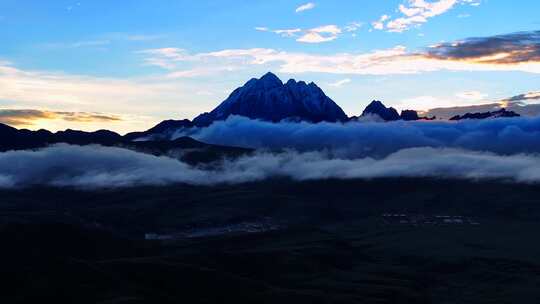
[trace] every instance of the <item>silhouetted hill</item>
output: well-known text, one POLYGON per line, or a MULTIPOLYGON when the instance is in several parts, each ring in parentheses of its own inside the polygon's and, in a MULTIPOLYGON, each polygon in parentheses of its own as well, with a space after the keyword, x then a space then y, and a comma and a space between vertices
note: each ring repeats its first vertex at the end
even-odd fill
POLYGON ((508 111, 504 108, 500 109, 501 110, 491 112, 475 113, 467 113, 461 116, 459 115, 450 118, 450 120, 457 121, 455 120, 474 119, 481 119, 494 118, 515 117, 520 117, 520 115, 512 111, 508 111))
POLYGON ((155 139, 167 139, 175 132, 180 129, 193 127, 194 125, 189 119, 185 119, 183 120, 166 120, 161 122, 152 128, 142 132, 132 132, 125 135, 124 138, 130 140, 135 140, 141 138, 146 138, 152 136, 159 137, 155 139))
POLYGON ((393 107, 387 108, 381 101, 375 100, 374 100, 366 107, 362 114, 362 116, 371 115, 376 115, 386 121, 393 121, 400 120, 400 116, 397 111, 396 109, 392 108, 393 107))
POLYGON ((419 120, 420 118, 417 112, 413 110, 403 110, 400 116, 402 120, 408 121, 412 121, 419 120))
POLYGON ((380 101, 374 100, 367 106, 363 112, 362 116, 371 115, 376 115, 385 121, 393 121, 402 120, 406 121, 427 120, 434 120, 435 118, 420 117, 416 111, 412 110, 403 110, 400 115, 397 110, 392 107, 387 107, 380 101))
POLYGON ((19 130, 0 123, 0 151, 36 149, 45 147, 54 144, 58 144, 62 143, 74 145, 93 145, 112 146, 124 148, 154 155, 167 155, 180 158, 183 161, 193 164, 204 162, 211 162, 226 157, 237 157, 251 152, 251 149, 206 144, 189 137, 183 137, 173 140, 161 140, 133 141, 128 137, 123 137, 117 133, 105 130, 101 130, 94 132, 88 132, 72 130, 61 131, 54 133, 44 130, 35 131, 25 130, 19 130), (184 153, 177 154, 172 152, 180 150, 184 153))

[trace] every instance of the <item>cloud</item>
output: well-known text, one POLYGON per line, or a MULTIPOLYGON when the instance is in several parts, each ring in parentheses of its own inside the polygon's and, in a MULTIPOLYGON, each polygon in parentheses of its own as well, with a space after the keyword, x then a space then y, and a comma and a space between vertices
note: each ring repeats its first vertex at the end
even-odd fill
POLYGON ((297 35, 295 34, 302 32, 302 29, 298 28, 292 29, 284 29, 272 30, 267 27, 255 27, 255 30, 263 32, 271 32, 282 36, 283 37, 293 37, 297 35))
POLYGON ((408 0, 407 4, 403 4, 399 5, 398 10, 404 16, 390 20, 389 16, 385 15, 380 19, 372 23, 374 29, 381 30, 385 29, 390 32, 403 32, 409 30, 410 28, 419 26, 427 22, 431 18, 444 14, 450 10, 458 4, 466 4, 474 6, 478 6, 481 2, 472 0, 441 0, 430 2, 423 0, 408 0))
POLYGON ((351 37, 355 37, 357 36, 356 32, 363 26, 363 23, 359 22, 351 22, 343 28, 344 31, 351 34, 351 37))
POLYGON ((8 124, 17 127, 34 125, 35 121, 40 120, 61 120, 75 122, 91 123, 98 122, 118 122, 123 120, 120 116, 100 113, 77 112, 53 111, 30 109, 0 109, 0 123, 8 124))
POLYGON ((333 83, 332 83, 328 85, 334 87, 338 88, 342 87, 342 86, 351 82, 351 79, 347 78, 345 79, 339 80, 333 83))
POLYGON ((90 48, 103 50, 107 46, 117 42, 143 42, 159 40, 168 37, 164 34, 142 34, 132 33, 114 32, 103 34, 90 40, 72 41, 60 42, 56 42, 41 44, 42 47, 53 49, 67 49, 90 48))
POLYGON ((283 122, 278 124, 248 119, 243 117, 234 116, 225 121, 216 122, 207 128, 180 131, 173 137, 190 136, 201 141, 214 144, 271 149, 286 149, 290 148, 306 151, 326 149, 341 157, 383 157, 403 149, 417 147, 451 148, 493 152, 499 154, 540 153, 540 117, 484 120, 469 120, 460 122, 434 121, 371 123, 350 122, 345 124, 321 123, 317 124, 288 122, 283 122))
POLYGON ((319 43, 332 41, 338 38, 342 31, 338 26, 334 25, 327 25, 307 30, 304 35, 297 39, 298 42, 311 43, 319 43))
POLYGON ((503 99, 503 101, 510 102, 525 101, 536 100, 540 100, 540 91, 533 91, 535 92, 530 92, 523 94, 517 95, 509 98, 503 99))
POLYGON ((209 89, 203 84, 195 84, 185 83, 162 76, 120 79, 116 78, 99 77, 34 70, 25 70, 17 68, 7 62, 0 62, 0 107, 12 109, 46 109, 53 112, 91 113, 95 112, 116 114, 121 112, 122 121, 105 120, 83 123, 79 121, 55 120, 35 120, 32 128, 45 128, 53 130, 62 130, 66 127, 91 131, 100 128, 112 129, 118 132, 124 132, 147 129, 158 122, 173 115, 189 116, 194 117, 205 109, 203 97, 193 96, 192 92, 209 89), (177 114, 171 113, 172 106, 176 108, 177 114))
POLYGON ((426 57, 445 60, 462 61, 489 64, 522 64, 530 62, 540 63, 540 31, 533 31, 531 32, 522 32, 486 37, 469 38, 462 41, 458 41, 449 43, 443 43, 432 46, 427 49, 426 57))
POLYGON ((345 26, 344 29, 347 32, 355 32, 360 29, 363 25, 363 23, 359 22, 352 22, 345 26))
POLYGON ((137 52, 139 54, 148 55, 144 60, 147 65, 152 65, 161 67, 167 69, 175 69, 175 62, 182 61, 193 61, 198 59, 191 55, 190 56, 186 49, 174 48, 169 47, 167 48, 150 49, 137 52))
POLYGON ((540 182, 540 160, 538 156, 521 154, 509 156, 502 156, 491 153, 442 148, 422 148, 404 149, 380 159, 370 158, 344 159, 319 151, 302 153, 291 151, 276 153, 262 152, 232 160, 225 160, 209 168, 193 167, 171 158, 149 155, 113 147, 57 145, 35 151, 15 151, 0 153, 0 188, 26 187, 40 185, 61 187, 72 186, 86 189, 128 187, 143 185, 162 185, 180 183, 199 185, 232 184, 259 181, 271 178, 288 178, 299 181, 331 178, 344 179, 366 179, 390 177, 421 177, 454 178, 477 180, 488 179, 503 179, 517 182, 536 183, 540 182))
POLYGON ((456 97, 463 99, 477 101, 479 101, 483 100, 488 97, 488 94, 476 91, 466 91, 464 92, 460 92, 456 94, 456 97))
MULTIPOLYGON (((302 35, 295 41, 306 43, 319 43, 332 41, 338 38, 338 37, 342 32, 341 28, 335 25, 327 25, 318 27, 304 30, 300 28, 271 30, 271 29, 264 27, 256 27, 255 29, 258 31, 275 33, 283 37, 289 38, 296 37, 299 35, 302 35)), ((347 31, 350 32, 356 31, 359 27, 358 23, 354 23, 347 26, 347 31)))
MULTIPOLYGON (((279 66, 279 72, 294 74, 311 72, 322 73, 352 75, 389 75, 422 73, 438 71, 517 71, 531 73, 540 73, 540 59, 537 55, 537 32, 523 32, 490 37, 466 39, 461 41, 436 45, 421 51, 409 51, 403 46, 397 46, 393 48, 362 53, 343 53, 320 55, 308 53, 279 51, 274 49, 257 48, 249 49, 230 49, 206 53, 190 54, 184 50, 172 48, 158 49, 143 51, 148 56, 145 60, 149 64, 174 69, 178 63, 205 64, 215 70, 218 65, 237 68, 256 65, 279 66), (486 41, 498 41, 494 43, 482 43, 486 41), (512 42, 500 43, 501 39, 512 42)), ((314 43, 335 40, 343 30, 333 24, 309 30, 308 34, 301 36, 298 41, 314 43)))
POLYGON ((162 39, 166 37, 165 35, 151 35, 137 34, 135 35, 128 35, 124 38, 129 41, 152 41, 162 39))
POLYGON ((80 41, 68 43, 49 43, 44 45, 45 47, 50 48, 61 48, 72 49, 88 47, 102 47, 110 44, 112 42, 109 40, 89 40, 85 41, 80 41))
MULTIPOLYGON (((484 104, 476 104, 464 106, 456 106, 435 108, 422 112, 422 115, 433 116, 444 119, 448 119, 456 115, 462 115, 466 113, 473 113, 494 111, 499 110, 502 108, 515 112, 523 116, 532 116, 530 117, 540 116, 540 93, 535 91, 522 94, 484 104)), ((480 92, 463 92, 464 94, 471 93, 471 97, 480 92)), ((480 99, 468 99, 472 101, 477 101, 480 99)), ((432 101, 431 104, 437 104, 437 101, 432 101)))
MULTIPOLYGON (((394 106, 399 109, 412 109, 424 113, 435 106, 442 107, 467 106, 471 104, 475 104, 475 102, 470 100, 463 100, 455 98, 452 96, 442 96, 422 95, 417 96, 406 97, 395 102, 394 106)), ((426 113, 426 115, 422 114, 424 116, 428 116, 426 113)))
MULTIPOLYGON (((494 103, 479 104, 459 106, 440 107, 434 108, 429 109, 425 111, 420 111, 420 114, 426 116, 434 116, 440 119, 448 119, 454 116, 458 115, 462 115, 468 113, 479 113, 495 111, 500 110, 502 106, 500 102, 492 102, 494 103)), ((506 108, 509 110, 513 111, 516 109, 506 108)))
MULTIPOLYGON (((276 63, 281 64, 280 72, 292 73, 317 72, 339 74, 369 74, 410 73, 414 73, 418 67, 412 64, 405 66, 399 64, 395 61, 402 60, 411 60, 399 57, 406 54, 405 48, 401 47, 397 47, 392 49, 357 55, 351 54, 321 55, 316 55, 301 53, 293 53, 271 49, 256 48, 252 49, 229 49, 215 52, 186 55, 183 54, 176 56, 171 55, 169 49, 164 49, 164 54, 160 54, 160 50, 150 50, 152 56, 147 58, 147 62, 162 61, 164 61, 167 66, 182 62, 204 63, 211 62, 214 68, 216 64, 241 65, 266 65, 276 63)), ((333 27, 323 29, 335 32, 333 27)))
POLYGON ((296 13, 300 13, 315 8, 316 5, 314 3, 310 2, 305 4, 304 4, 298 7, 295 11, 296 13))
POLYGON ((387 15, 382 15, 379 19, 379 20, 372 22, 372 24, 373 28, 379 30, 383 30, 384 28, 384 22, 388 20, 391 17, 387 15))
POLYGON ((296 29, 287 29, 275 30, 271 31, 273 32, 280 35, 284 37, 293 37, 297 35, 295 34, 302 32, 302 30, 298 28, 294 28, 296 29))

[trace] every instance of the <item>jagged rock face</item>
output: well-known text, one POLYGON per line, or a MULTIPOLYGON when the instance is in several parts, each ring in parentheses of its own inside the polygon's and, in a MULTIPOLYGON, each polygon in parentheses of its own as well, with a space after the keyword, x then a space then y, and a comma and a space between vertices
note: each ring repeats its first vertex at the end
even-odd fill
POLYGON ((333 101, 314 83, 307 84, 302 81, 297 82, 291 79, 285 84, 276 76, 270 72, 259 79, 252 79, 243 86, 237 89, 223 102, 211 112, 202 114, 193 120, 196 126, 207 126, 215 121, 227 119, 230 115, 237 115, 255 119, 276 122, 287 119, 315 122, 327 121, 331 122, 346 121, 347 117, 341 108, 333 101))
POLYGON ((400 120, 401 118, 396 109, 392 108, 393 107, 387 108, 381 101, 375 100, 374 100, 367 106, 363 112, 362 116, 369 115, 377 115, 386 121, 393 121, 400 120))
POLYGON ((462 116, 458 115, 451 118, 449 119, 455 121, 459 120, 468 119, 481 119, 494 118, 515 117, 520 117, 520 115, 512 111, 508 111, 504 108, 501 109, 493 112, 475 113, 467 113, 462 116))

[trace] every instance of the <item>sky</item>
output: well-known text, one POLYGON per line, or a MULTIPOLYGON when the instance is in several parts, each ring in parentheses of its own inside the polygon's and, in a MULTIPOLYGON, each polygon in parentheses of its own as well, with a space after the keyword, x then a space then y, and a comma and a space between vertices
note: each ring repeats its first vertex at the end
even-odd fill
POLYGON ((358 115, 371 100, 377 99, 398 109, 426 110, 439 107, 466 106, 503 101, 516 96, 528 96, 524 102, 537 102, 540 95, 540 2, 532 0, 384 0, 316 0, 312 1, 270 0, 187 1, 181 0, 142 1, 0 0, 0 121, 18 127, 57 130, 69 128, 85 130, 110 129, 121 133, 147 129, 164 119, 192 119, 200 113, 210 111, 228 96, 230 92, 250 79, 272 71, 285 81, 290 78, 315 82, 350 115, 358 115))

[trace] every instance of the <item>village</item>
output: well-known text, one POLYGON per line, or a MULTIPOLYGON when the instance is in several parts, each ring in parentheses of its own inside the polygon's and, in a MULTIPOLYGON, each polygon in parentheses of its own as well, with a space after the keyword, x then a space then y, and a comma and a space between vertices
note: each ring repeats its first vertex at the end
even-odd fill
POLYGON ((435 215, 413 214, 389 213, 382 214, 382 219, 385 225, 401 225, 424 226, 437 226, 460 225, 481 225, 478 221, 472 218, 458 215, 435 215))

